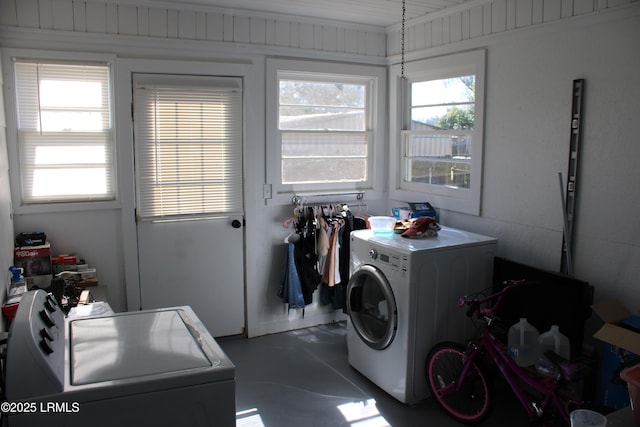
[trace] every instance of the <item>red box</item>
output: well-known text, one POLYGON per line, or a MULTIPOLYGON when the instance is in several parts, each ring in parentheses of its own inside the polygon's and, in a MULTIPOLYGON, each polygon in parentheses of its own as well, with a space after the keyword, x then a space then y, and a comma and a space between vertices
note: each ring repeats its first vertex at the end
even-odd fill
POLYGON ((14 319, 16 313, 19 305, 19 303, 14 303, 10 304, 6 304, 2 306, 2 311, 7 321, 10 322, 14 319))
POLYGON ((51 251, 50 244, 46 243, 47 244, 36 246, 26 246, 14 248, 14 266, 23 269, 23 277, 29 277, 47 275, 51 275, 52 273, 51 251))

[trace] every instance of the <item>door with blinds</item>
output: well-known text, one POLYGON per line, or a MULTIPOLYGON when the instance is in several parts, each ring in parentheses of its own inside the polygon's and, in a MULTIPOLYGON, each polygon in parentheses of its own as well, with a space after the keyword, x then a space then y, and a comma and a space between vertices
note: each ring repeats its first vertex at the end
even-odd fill
POLYGON ((145 309, 184 305, 191 306, 210 332, 217 337, 244 333, 245 327, 243 195, 242 169, 243 137, 242 78, 140 74, 133 74, 133 105, 138 239, 141 305, 145 309))

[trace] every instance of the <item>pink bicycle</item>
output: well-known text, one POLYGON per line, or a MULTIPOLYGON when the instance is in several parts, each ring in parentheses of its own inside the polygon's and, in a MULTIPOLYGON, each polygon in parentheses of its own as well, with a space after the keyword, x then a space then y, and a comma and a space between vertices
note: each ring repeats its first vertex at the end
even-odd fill
POLYGON ((461 298, 459 304, 460 308, 468 305, 467 316, 472 317, 475 313, 482 324, 480 337, 465 346, 455 342, 443 342, 435 345, 427 356, 425 369, 428 388, 441 408, 453 418, 467 424, 477 423, 485 419, 490 415, 495 399, 494 387, 488 368, 480 363, 485 355, 493 361, 523 407, 532 422, 536 422, 540 425, 568 425, 570 410, 584 406, 582 402, 575 400, 566 387, 569 381, 577 379, 577 373, 586 367, 570 362, 551 352, 544 352, 558 368, 556 377, 538 375, 535 370, 518 366, 509 354, 507 348, 494 334, 492 330, 497 322, 496 312, 502 302, 504 295, 524 281, 508 281, 502 291, 486 297, 474 296, 461 298), (481 308, 482 304, 496 301, 493 305, 487 308, 481 308))

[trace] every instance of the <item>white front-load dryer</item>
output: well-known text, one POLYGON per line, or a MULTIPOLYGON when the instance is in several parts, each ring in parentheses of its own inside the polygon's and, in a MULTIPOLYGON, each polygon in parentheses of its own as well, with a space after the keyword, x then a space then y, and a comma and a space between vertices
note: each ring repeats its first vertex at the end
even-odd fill
POLYGON ((350 365, 382 389, 403 403, 414 404, 428 397, 424 368, 425 359, 430 348, 439 341, 448 340, 462 341, 471 336, 473 331, 464 314, 456 307, 460 296, 488 288, 491 282, 494 256, 497 244, 496 239, 443 226, 436 238, 406 239, 397 234, 376 236, 370 229, 351 232, 351 275, 347 289, 346 301, 348 310, 347 335, 348 358, 350 365))

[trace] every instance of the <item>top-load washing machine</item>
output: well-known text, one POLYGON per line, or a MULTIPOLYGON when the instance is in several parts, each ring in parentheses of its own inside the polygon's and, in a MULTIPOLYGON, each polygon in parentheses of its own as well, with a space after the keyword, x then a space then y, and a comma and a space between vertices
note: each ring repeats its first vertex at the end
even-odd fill
POLYGON ((405 404, 414 404, 429 396, 425 379, 424 363, 428 352, 435 343, 446 340, 462 341, 473 335, 472 325, 457 305, 461 296, 486 289, 491 283, 494 256, 497 246, 497 239, 443 226, 436 237, 409 239, 396 234, 376 236, 370 229, 351 232, 351 276, 347 289, 347 304, 349 316, 347 324, 348 358, 350 365, 392 396, 405 404))
POLYGON ((24 293, 11 327, 8 341, 5 382, 6 401, 2 403, 3 416, 8 416, 8 427, 65 426, 133 427, 142 425, 165 426, 235 426, 235 367, 189 306, 122 313, 105 316, 67 319, 54 298, 41 290, 24 293))

